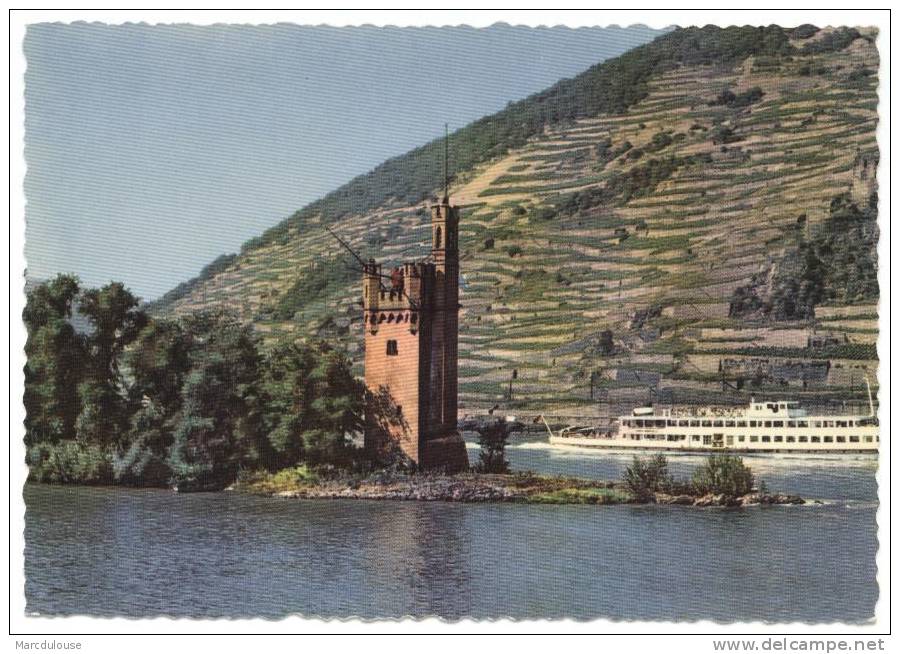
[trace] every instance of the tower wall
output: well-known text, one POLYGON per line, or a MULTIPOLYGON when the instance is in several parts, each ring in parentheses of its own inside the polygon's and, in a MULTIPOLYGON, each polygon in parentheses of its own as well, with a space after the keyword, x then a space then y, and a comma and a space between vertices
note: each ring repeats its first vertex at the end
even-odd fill
POLYGON ((459 299, 458 208, 451 206, 446 196, 442 204, 432 207, 432 257, 435 263, 434 329, 431 352, 432 368, 432 380, 431 395, 433 406, 431 412, 433 419, 431 435, 437 436, 455 432, 457 423, 458 337, 458 321, 459 299))
POLYGON ((398 444, 405 455, 415 462, 419 460, 421 385, 421 332, 417 329, 414 334, 410 329, 411 311, 382 311, 367 313, 369 320, 377 320, 375 333, 366 324, 365 345, 365 382, 375 404, 367 413, 366 447, 380 460, 391 457, 392 442, 398 444), (389 354, 388 342, 396 343, 396 354, 389 354), (394 317, 389 323, 388 317, 394 317))

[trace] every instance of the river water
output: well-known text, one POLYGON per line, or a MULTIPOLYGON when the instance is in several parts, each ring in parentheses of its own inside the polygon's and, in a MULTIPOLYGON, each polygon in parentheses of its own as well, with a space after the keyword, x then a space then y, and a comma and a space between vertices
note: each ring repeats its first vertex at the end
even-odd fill
MULTIPOLYGON (((878 596, 875 565, 877 492, 874 460, 745 459, 771 489, 823 500, 817 505, 733 509, 644 506, 562 506, 359 501, 355 500, 298 501, 220 493, 179 495, 168 491, 28 485, 26 489, 26 601, 29 614, 57 615, 221 617, 281 617, 294 614, 329 617, 542 618, 747 621, 859 622, 871 619, 878 596)), ((610 479, 619 477, 630 456, 587 450, 565 450, 532 440, 508 448, 513 468, 610 479)), ((703 457, 674 455, 669 460, 675 473, 687 475, 703 457)))

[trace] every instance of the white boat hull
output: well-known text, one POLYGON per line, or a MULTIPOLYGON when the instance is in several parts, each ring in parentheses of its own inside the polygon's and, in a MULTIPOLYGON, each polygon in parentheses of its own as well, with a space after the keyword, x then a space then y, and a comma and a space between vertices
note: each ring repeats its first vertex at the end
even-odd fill
POLYGON ((843 444, 822 444, 814 447, 808 444, 778 443, 727 447, 723 445, 693 445, 689 443, 633 441, 615 438, 591 437, 570 437, 550 436, 549 441, 552 445, 568 447, 594 448, 627 451, 696 452, 700 453, 721 452, 740 454, 868 454, 878 455, 877 443, 871 444, 862 444, 853 447, 843 444))

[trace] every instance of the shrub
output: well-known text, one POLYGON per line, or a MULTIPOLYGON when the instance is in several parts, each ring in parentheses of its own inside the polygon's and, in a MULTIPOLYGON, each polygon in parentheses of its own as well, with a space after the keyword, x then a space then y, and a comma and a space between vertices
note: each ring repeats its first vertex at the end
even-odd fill
POLYGON ((791 37, 795 39, 800 39, 800 40, 809 38, 818 32, 819 28, 810 24, 803 24, 791 30, 791 37))
POLYGON ((656 454, 647 459, 642 459, 635 455, 632 464, 625 469, 623 476, 624 481, 629 491, 640 501, 649 501, 655 492, 665 490, 672 486, 673 481, 668 471, 668 463, 666 457, 662 454, 656 454))
POLYGON ((113 456, 112 465, 115 480, 119 483, 127 485, 159 487, 167 486, 172 476, 172 472, 166 461, 165 452, 158 452, 154 446, 165 439, 159 430, 151 428, 148 432, 138 435, 132 443, 121 453, 113 456))
POLYGON ((553 219, 556 215, 556 211, 554 208, 545 206, 546 207, 541 207, 535 210, 535 217, 539 220, 545 221, 553 219))
POLYGON ((754 479, 751 469, 745 465, 740 457, 726 454, 714 454, 707 459, 704 465, 695 471, 691 481, 697 493, 702 494, 722 494, 738 498, 751 492, 754 484, 754 479))
POLYGON ((29 467, 29 480, 44 483, 109 484, 113 479, 112 461, 109 449, 97 444, 85 444, 72 440, 66 440, 55 444, 41 443, 36 444, 27 450, 26 461, 29 467))
POLYGON ((668 146, 673 142, 673 137, 669 134, 661 131, 655 134, 652 139, 651 142, 644 146, 644 150, 647 152, 656 152, 663 149, 668 146))
POLYGON ((479 434, 478 441, 481 449, 478 464, 476 468, 479 472, 505 474, 509 472, 509 464, 505 457, 505 448, 509 434, 506 423, 502 420, 496 419, 481 425, 478 430, 479 434))
POLYGON ((237 477, 237 486, 248 491, 269 495, 275 493, 294 490, 317 483, 320 479, 317 471, 304 464, 289 468, 285 468, 273 474, 264 470, 248 471, 242 471, 237 477))
POLYGON ((713 143, 717 145, 722 144, 727 144, 736 142, 742 140, 741 137, 734 133, 732 129, 724 126, 720 126, 713 132, 712 139, 713 143))

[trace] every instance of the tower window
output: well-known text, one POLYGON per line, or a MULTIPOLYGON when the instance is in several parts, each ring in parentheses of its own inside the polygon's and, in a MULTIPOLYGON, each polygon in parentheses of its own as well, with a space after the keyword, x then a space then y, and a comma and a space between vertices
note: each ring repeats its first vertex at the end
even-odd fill
POLYGON ((393 356, 398 354, 398 346, 396 340, 387 340, 386 354, 393 356))
POLYGON ((435 231, 435 242, 434 249, 441 249, 442 233, 441 228, 442 227, 438 226, 435 231))

